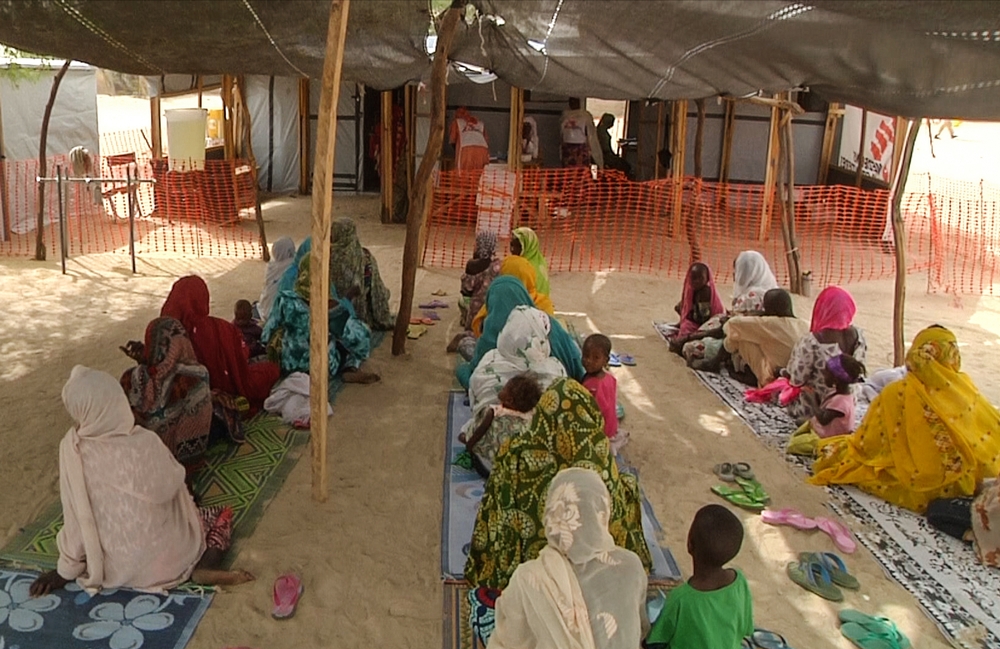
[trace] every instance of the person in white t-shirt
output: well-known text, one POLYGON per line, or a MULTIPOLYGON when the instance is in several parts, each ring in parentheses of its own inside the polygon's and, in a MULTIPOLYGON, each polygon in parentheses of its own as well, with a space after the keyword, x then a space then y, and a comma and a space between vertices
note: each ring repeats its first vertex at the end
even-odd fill
POLYGON ((470 113, 465 107, 461 107, 456 110, 454 119, 451 125, 449 140, 456 150, 455 163, 456 169, 460 171, 481 171, 489 162, 489 147, 484 124, 470 113))
POLYGON ((560 121, 561 137, 562 141, 561 150, 561 161, 563 167, 589 167, 592 163, 603 169, 603 157, 599 143, 597 139, 594 118, 588 111, 582 108, 579 98, 569 98, 569 109, 563 112, 560 121))

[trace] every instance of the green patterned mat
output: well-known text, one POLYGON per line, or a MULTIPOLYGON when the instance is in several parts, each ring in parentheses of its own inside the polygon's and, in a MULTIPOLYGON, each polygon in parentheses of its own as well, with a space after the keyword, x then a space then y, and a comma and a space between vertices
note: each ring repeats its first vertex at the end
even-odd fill
MULTIPOLYGON (((309 436, 309 430, 296 430, 282 423, 280 417, 262 414, 246 423, 246 442, 239 446, 222 443, 214 445, 205 454, 206 465, 196 472, 193 485, 201 506, 230 505, 234 511, 233 548, 226 555, 226 568, 237 555, 242 541, 251 535, 269 503, 277 493, 302 453, 309 436)), ((58 500, 33 522, 21 530, 0 552, 0 561, 20 568, 39 570, 55 569, 58 558, 56 535, 63 523, 61 505, 58 500)))

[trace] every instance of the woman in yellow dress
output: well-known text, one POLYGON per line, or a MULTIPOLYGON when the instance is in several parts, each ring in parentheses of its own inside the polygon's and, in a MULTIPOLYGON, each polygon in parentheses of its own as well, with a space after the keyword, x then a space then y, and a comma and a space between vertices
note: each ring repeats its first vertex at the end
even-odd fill
POLYGON ((960 371, 961 359, 955 335, 941 326, 932 326, 917 334, 906 360, 908 372, 905 378, 888 385, 872 403, 864 420, 853 435, 831 438, 820 445, 811 483, 819 485, 852 485, 894 504, 922 513, 934 499, 973 495, 984 478, 994 478, 1000 471, 1000 413, 980 393, 968 376, 960 371))

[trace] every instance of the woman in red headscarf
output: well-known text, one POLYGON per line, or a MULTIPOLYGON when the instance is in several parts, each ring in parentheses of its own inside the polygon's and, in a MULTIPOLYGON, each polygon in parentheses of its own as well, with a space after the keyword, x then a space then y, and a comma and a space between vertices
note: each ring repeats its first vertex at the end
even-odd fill
POLYGON ((460 171, 481 171, 489 162, 489 147, 484 124, 470 113, 465 107, 461 107, 456 110, 450 130, 449 140, 455 148, 456 169, 460 171))
POLYGON ((186 276, 175 282, 161 310, 161 317, 172 317, 181 322, 188 334, 199 363, 208 369, 211 388, 235 397, 243 397, 249 401, 252 410, 257 410, 268 396, 272 387, 280 377, 279 365, 269 362, 249 363, 249 353, 240 330, 230 322, 209 315, 210 296, 208 288, 203 279, 197 276, 186 276))
POLYGON ((725 313, 725 307, 717 290, 710 268, 702 262, 695 262, 689 269, 684 281, 681 302, 674 307, 680 318, 677 333, 669 338, 670 349, 680 354, 683 347, 698 332, 699 328, 713 317, 725 313))
POLYGON ((793 349, 786 368, 790 385, 800 389, 799 395, 786 405, 791 415, 801 423, 818 414, 820 406, 833 389, 826 385, 822 374, 828 359, 841 354, 846 354, 865 364, 867 345, 861 330, 852 324, 857 309, 853 298, 846 290, 837 286, 829 286, 820 293, 814 305, 810 330, 793 349))

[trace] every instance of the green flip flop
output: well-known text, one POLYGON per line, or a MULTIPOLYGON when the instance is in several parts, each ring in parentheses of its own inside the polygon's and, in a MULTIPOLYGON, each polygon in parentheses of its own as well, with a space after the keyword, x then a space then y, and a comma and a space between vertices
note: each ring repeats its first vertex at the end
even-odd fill
POLYGON ((760 512, 766 507, 766 503, 755 500, 746 493, 743 489, 739 489, 722 485, 716 485, 711 488, 712 492, 733 504, 745 509, 756 512, 760 512))
MULTIPOLYGON (((838 555, 828 552, 822 552, 814 553, 804 552, 799 554, 799 561, 802 563, 808 563, 814 561, 821 563, 826 568, 830 575, 832 582, 839 587, 851 590, 860 590, 860 584, 854 575, 849 573, 844 562, 838 555)), ((841 620, 844 621, 857 621, 855 620, 841 620)))
POLYGON ((901 640, 906 640, 898 632, 894 634, 890 632, 882 633, 874 631, 853 622, 848 622, 841 626, 841 634, 850 640, 853 644, 861 649, 904 649, 909 646, 908 639, 906 645, 901 644, 901 640))
POLYGON ((748 479, 737 474, 734 477, 735 481, 740 487, 751 499, 765 505, 770 503, 770 497, 764 489, 760 482, 753 478, 748 479))
POLYGON ((834 585, 829 573, 823 564, 818 562, 801 563, 797 562, 790 562, 785 569, 791 580, 803 588, 827 600, 837 602, 843 601, 844 597, 842 591, 834 585))
MULTIPOLYGON (((842 623, 842 634, 857 645, 862 646, 854 637, 870 642, 868 635, 886 642, 891 647, 901 649, 908 649, 911 645, 907 637, 900 631, 893 621, 888 618, 880 616, 871 616, 853 609, 845 609, 839 612, 839 618, 842 623), (866 634, 854 627, 860 627, 866 634), (843 631, 844 627, 847 627, 847 632, 843 631)), ((870 645, 866 645, 864 649, 869 649, 870 645)))

